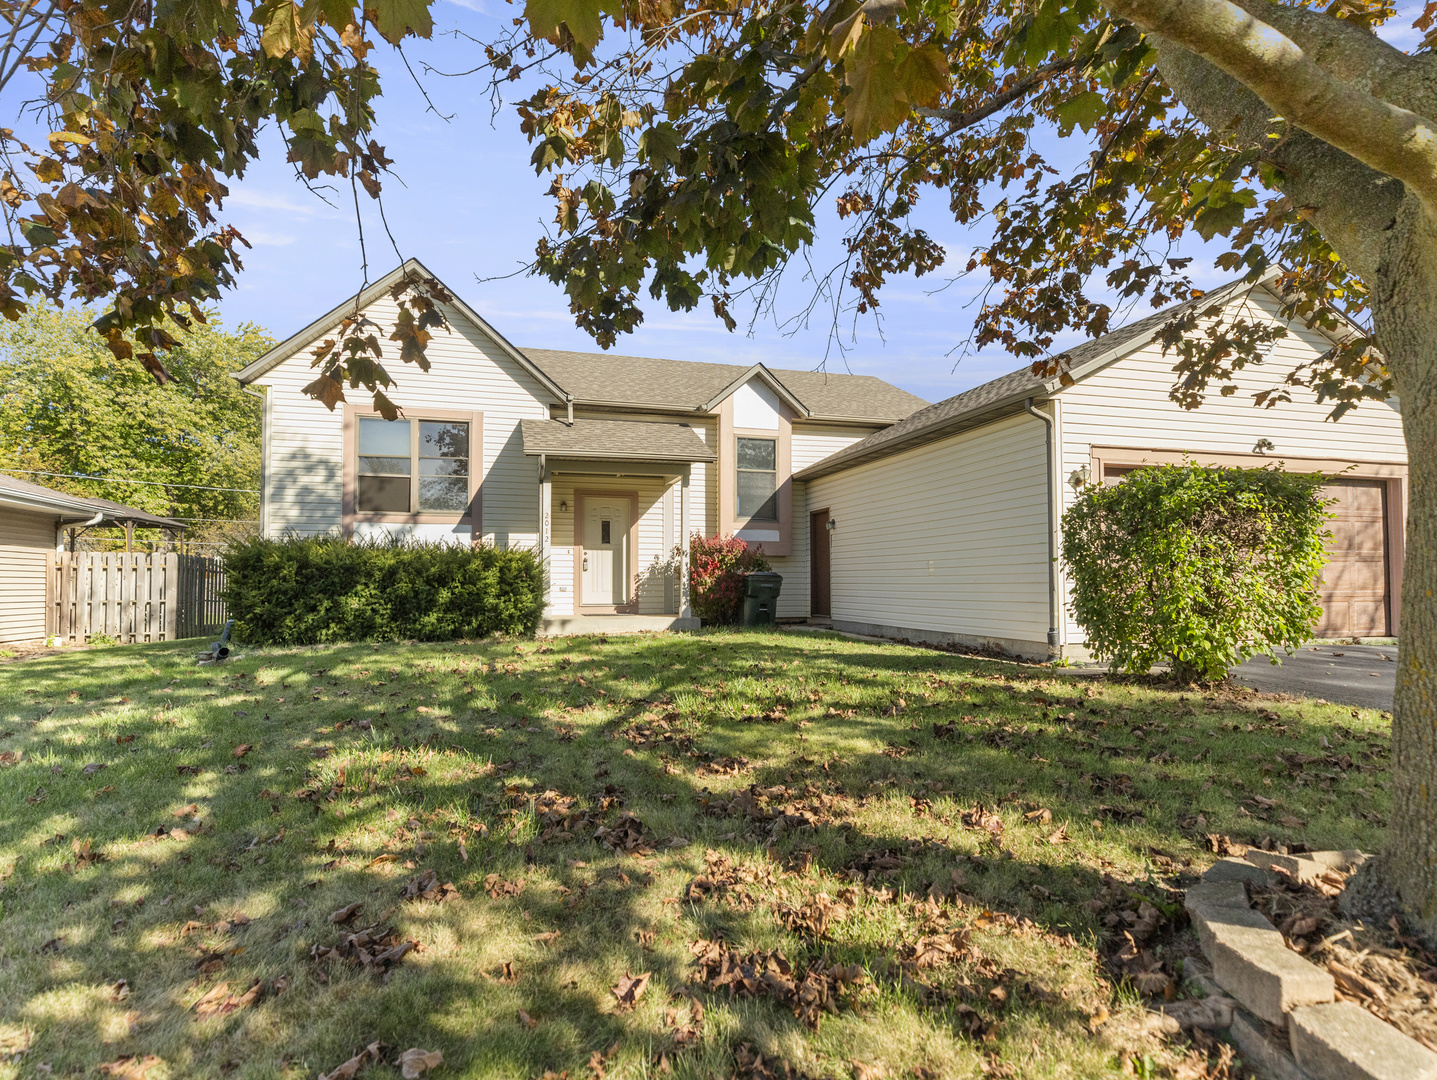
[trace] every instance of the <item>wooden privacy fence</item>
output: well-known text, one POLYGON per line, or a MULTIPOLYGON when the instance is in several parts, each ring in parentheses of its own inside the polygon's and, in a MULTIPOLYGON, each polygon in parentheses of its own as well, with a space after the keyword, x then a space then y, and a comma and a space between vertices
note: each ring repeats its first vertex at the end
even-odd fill
POLYGON ((220 595, 226 577, 221 558, 178 553, 65 552, 56 557, 52 632, 64 641, 83 642, 93 635, 105 634, 123 643, 165 641, 217 633, 225 622, 225 610, 220 595))

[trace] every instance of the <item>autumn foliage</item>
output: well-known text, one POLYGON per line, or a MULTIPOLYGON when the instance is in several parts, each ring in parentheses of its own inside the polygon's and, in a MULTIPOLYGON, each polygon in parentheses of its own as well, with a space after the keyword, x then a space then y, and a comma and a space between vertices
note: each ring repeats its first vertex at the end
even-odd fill
POLYGON ((731 535, 706 537, 696 534, 690 539, 690 560, 689 581, 693 610, 707 624, 726 624, 736 622, 742 603, 744 574, 772 569, 759 546, 750 548, 745 541, 731 535))

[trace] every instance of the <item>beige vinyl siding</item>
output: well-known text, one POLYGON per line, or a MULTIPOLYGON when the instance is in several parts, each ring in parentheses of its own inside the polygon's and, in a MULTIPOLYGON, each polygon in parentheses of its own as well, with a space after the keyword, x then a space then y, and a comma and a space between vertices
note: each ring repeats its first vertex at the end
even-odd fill
POLYGON ((808 483, 806 507, 828 507, 836 521, 831 558, 833 614, 835 622, 998 642, 1030 652, 1045 653, 1048 613, 1046 458, 1043 425, 1023 415, 808 483))
POLYGON ((793 473, 797 472, 881 430, 881 426, 845 426, 811 425, 795 422, 792 427, 790 455, 793 473))
POLYGON ((0 642, 28 641, 43 638, 46 633, 46 580, 55 555, 56 534, 53 514, 34 513, 13 509, 0 508, 0 642))
MULTIPOLYGON (((532 546, 537 543, 538 484, 536 460, 525 457, 518 428, 520 419, 548 417, 547 391, 475 326, 453 309, 445 310, 451 330, 436 329, 427 351, 432 367, 427 373, 398 360, 398 346, 387 339, 398 311, 388 298, 373 305, 367 314, 383 328, 377 335, 385 346, 384 363, 397 384, 388 396, 413 416, 421 416, 425 408, 483 412, 483 461, 471 463, 483 469, 483 538, 503 545, 532 546)), ((286 532, 321 533, 341 526, 343 432, 341 409, 331 410, 304 395, 301 389, 315 377, 308 348, 266 373, 257 383, 270 387, 272 402, 270 475, 266 479, 270 536, 286 532)), ((363 390, 347 392, 353 404, 369 403, 363 390)))
MULTIPOLYGON (((807 483, 794 482, 792 496, 791 555, 769 559, 774 570, 784 576, 777 608, 777 617, 787 619, 806 618, 810 613, 809 536, 809 508, 807 483)), ((792 428, 790 451, 792 472, 797 472, 881 429, 877 426, 846 426, 812 425, 795 422, 792 428)))
MULTIPOLYGON (((1151 343, 1058 394, 1061 488, 1065 508, 1076 498, 1067 478, 1083 466, 1090 466, 1095 447, 1123 447, 1137 452, 1120 455, 1129 460, 1141 460, 1141 451, 1188 452, 1200 462, 1202 454, 1252 455, 1252 464, 1279 463, 1286 457, 1403 464, 1407 459, 1400 415, 1390 404, 1366 401, 1334 423, 1327 419, 1332 406, 1318 403, 1313 393, 1292 387, 1292 401, 1269 409, 1253 407, 1253 393, 1280 384, 1292 370, 1329 349, 1331 341, 1297 322, 1288 325, 1288 336, 1275 344, 1262 364, 1238 374, 1236 394, 1223 398, 1215 386, 1196 410, 1185 410, 1168 399, 1176 356, 1163 354, 1160 344, 1151 343), (1261 457, 1253 453, 1259 439, 1269 439, 1275 448, 1261 457)), ((1278 302, 1268 294, 1260 291, 1234 304, 1246 306, 1246 318, 1279 320, 1278 302)), ((1084 641, 1084 631, 1068 615, 1066 630, 1068 644, 1084 641)))

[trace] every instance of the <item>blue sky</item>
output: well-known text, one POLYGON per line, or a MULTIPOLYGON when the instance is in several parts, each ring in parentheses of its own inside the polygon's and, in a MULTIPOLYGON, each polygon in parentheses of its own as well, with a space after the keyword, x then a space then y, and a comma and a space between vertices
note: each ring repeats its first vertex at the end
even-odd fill
MULTIPOLYGON (((553 209, 544 195, 550 177, 536 178, 512 106, 493 119, 483 77, 453 78, 422 74, 426 63, 442 71, 473 67, 477 48, 444 33, 457 29, 480 39, 493 37, 521 8, 491 0, 442 0, 435 6, 435 38, 406 46, 406 56, 446 121, 427 111, 420 92, 392 49, 374 51, 386 94, 378 103, 377 141, 386 146, 400 180, 386 179, 384 212, 402 255, 418 257, 511 341, 520 346, 597 349, 574 325, 561 290, 544 280, 527 276, 481 281, 512 273, 527 261, 553 209)), ((942 288, 985 235, 965 231, 946 215, 943 194, 930 192, 915 217, 950 253, 946 267, 926 278, 898 277, 883 291, 882 326, 861 319, 842 356, 830 344, 826 318, 816 318, 809 328, 785 335, 771 320, 729 334, 704 305, 691 314, 671 313, 661 303, 646 306, 646 323, 615 346, 620 353, 810 369, 825 363, 832 370, 877 375, 932 401, 953 395, 1020 365, 1000 349, 959 357, 972 323, 979 280, 961 280, 942 288)), ((353 202, 347 185, 330 193, 331 207, 295 180, 278 139, 270 131, 259 164, 232 186, 224 214, 252 243, 238 287, 221 305, 226 323, 255 322, 282 338, 354 293, 361 280, 353 202)), ((370 199, 361 198, 372 279, 398 263, 370 199)), ((827 266, 836 256, 837 223, 830 206, 823 208, 814 264, 827 266)), ((1182 253, 1195 256, 1194 275, 1202 285, 1223 280, 1210 261, 1222 248, 1189 241, 1182 253)), ((1411 48, 1417 36, 1409 27, 1420 7, 1410 2, 1385 36, 1411 48)), ((779 302, 780 316, 793 315, 810 292, 795 272, 779 302)), ((1088 149, 1075 139, 1061 151, 1070 160, 1082 159, 1088 149)), ((397 372, 402 385, 418 373, 397 372)))

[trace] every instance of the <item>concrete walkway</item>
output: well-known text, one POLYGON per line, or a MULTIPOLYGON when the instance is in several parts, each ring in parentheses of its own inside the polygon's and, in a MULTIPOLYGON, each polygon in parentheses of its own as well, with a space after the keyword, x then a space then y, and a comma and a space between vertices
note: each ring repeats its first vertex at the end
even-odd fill
POLYGON ((538 632, 538 636, 616 635, 653 632, 699 629, 699 620, 695 618, 682 618, 673 615, 653 616, 623 615, 583 615, 546 618, 542 620, 538 632))
POLYGON ((1396 645, 1323 645, 1308 645, 1275 667, 1264 658, 1254 658, 1231 672, 1233 680, 1266 692, 1303 695, 1335 703, 1390 711, 1393 707, 1397 651, 1396 645))

